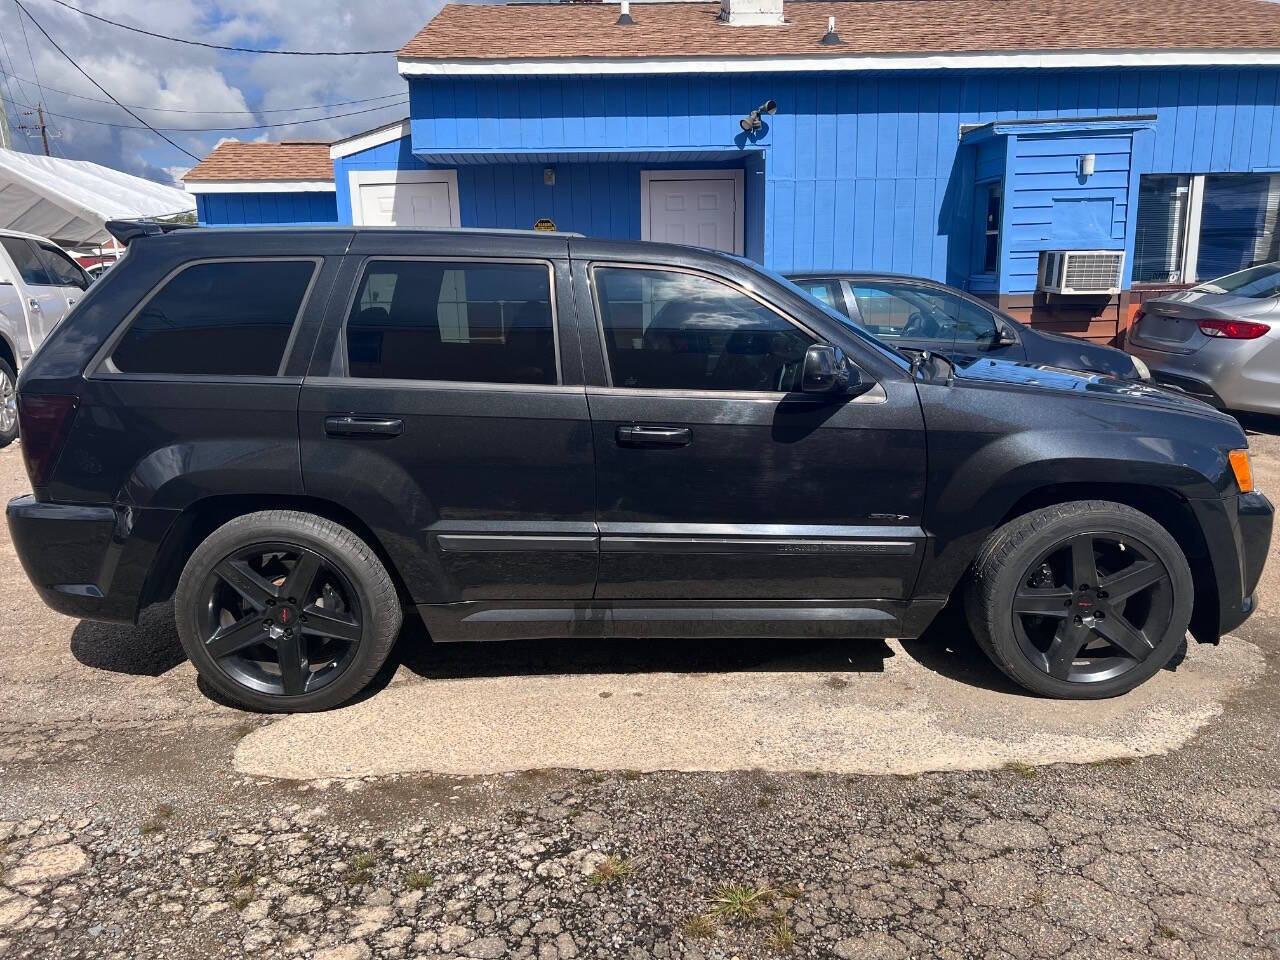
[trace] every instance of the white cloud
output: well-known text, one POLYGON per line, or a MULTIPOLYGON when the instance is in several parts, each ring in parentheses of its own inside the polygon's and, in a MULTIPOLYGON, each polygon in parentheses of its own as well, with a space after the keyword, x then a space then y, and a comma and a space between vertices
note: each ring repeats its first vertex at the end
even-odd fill
MULTIPOLYGON (((391 55, 362 57, 290 57, 231 54, 149 38, 102 24, 41 0, 23 1, 68 54, 123 103, 182 110, 274 110, 408 92, 391 55)), ((402 45, 437 12, 443 0, 367 0, 358 4, 333 0, 75 0, 84 9, 157 32, 222 44, 300 49, 394 49, 402 45)), ((59 133, 54 152, 101 163, 168 183, 193 162, 149 132, 94 125, 85 120, 131 125, 136 122, 117 106, 44 92, 46 111, 85 119, 48 118, 59 133)), ((8 51, 0 47, 0 70, 33 79, 36 71, 43 85, 98 98, 102 95, 27 22, 26 30, 35 64, 33 72, 14 5, 0 2, 0 34, 8 51)), ((407 105, 392 101, 376 112, 335 120, 262 130, 167 134, 196 156, 204 156, 221 139, 338 138, 407 115, 407 105)), ((139 111, 153 126, 204 127, 220 122, 238 126, 341 113, 371 105, 361 104, 327 110, 225 117, 139 111)), ((12 97, 33 105, 41 96, 34 85, 5 80, 12 97)), ((40 150, 38 137, 26 141, 26 149, 40 150)), ((24 138, 15 132, 15 145, 23 149, 24 138)))

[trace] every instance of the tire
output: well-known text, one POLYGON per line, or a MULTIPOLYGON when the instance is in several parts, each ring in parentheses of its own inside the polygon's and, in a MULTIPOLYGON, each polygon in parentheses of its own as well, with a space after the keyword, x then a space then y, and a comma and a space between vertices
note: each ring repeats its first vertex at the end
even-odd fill
POLYGON ((401 626, 402 613, 395 585, 376 553, 360 538, 341 525, 312 514, 282 509, 243 515, 218 528, 194 550, 181 575, 175 597, 176 622, 181 643, 202 678, 228 700, 249 709, 268 712, 311 712, 340 706, 364 689, 387 660, 401 626))
POLYGON ((1193 605, 1193 581, 1185 555, 1167 530, 1148 515, 1120 503, 1090 500, 1055 505, 1018 517, 994 531, 976 555, 964 596, 967 619, 980 647, 1001 671, 1034 694, 1063 699, 1102 699, 1126 693, 1146 681, 1169 662, 1184 641, 1193 605))
POLYGON ((6 447, 17 439, 19 432, 16 404, 16 374, 7 361, 0 359, 0 448, 6 447))

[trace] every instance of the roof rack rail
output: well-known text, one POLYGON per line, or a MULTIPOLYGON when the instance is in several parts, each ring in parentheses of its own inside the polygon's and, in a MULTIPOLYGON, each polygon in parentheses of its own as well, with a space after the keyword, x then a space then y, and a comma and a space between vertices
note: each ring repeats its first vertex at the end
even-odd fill
POLYGON ((196 224, 164 222, 149 220, 113 220, 105 222, 105 228, 110 235, 123 246, 127 247, 131 241, 140 237, 160 235, 179 230, 194 228, 196 224))

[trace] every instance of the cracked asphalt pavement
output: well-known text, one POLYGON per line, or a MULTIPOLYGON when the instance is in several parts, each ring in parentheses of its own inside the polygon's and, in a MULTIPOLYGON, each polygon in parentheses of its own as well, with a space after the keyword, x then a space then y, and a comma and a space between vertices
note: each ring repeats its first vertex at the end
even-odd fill
MULTIPOLYGON (((1276 557, 1266 567, 1259 613, 1219 648, 1196 646, 1143 690, 1107 704, 1056 704, 1019 695, 984 661, 953 617, 915 643, 507 644, 433 648, 411 633, 402 640, 399 667, 362 702, 319 718, 276 718, 240 712, 211 698, 181 654, 168 606, 147 610, 138 628, 77 622, 46 610, 25 580, 5 532, 0 538, 0 957, 65 958, 617 958, 1189 958, 1280 957, 1280 705, 1275 694, 1280 647, 1276 557)), ((1280 491, 1280 423, 1249 421, 1259 488, 1280 491)), ((27 490, 18 449, 0 451, 0 496, 27 490)))

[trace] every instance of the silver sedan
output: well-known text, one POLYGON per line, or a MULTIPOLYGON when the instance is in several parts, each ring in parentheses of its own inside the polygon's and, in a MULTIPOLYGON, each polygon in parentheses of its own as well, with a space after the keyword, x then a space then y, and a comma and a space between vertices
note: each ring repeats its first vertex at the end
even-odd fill
POLYGON ((1125 350, 1147 363, 1155 382, 1184 391, 1223 409, 1280 415, 1280 261, 1256 266, 1165 297, 1144 302, 1128 335, 1125 350))

